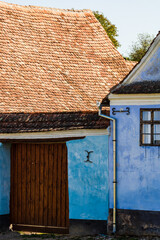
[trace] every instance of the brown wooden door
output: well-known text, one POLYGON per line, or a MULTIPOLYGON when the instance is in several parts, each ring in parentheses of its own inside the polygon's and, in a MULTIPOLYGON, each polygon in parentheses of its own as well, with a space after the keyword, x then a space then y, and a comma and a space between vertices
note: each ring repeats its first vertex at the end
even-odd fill
POLYGON ((11 222, 13 230, 19 230, 41 232, 47 232, 68 233, 69 221, 68 185, 67 162, 67 148, 65 143, 45 144, 17 143, 19 144, 12 144, 11 153, 11 193, 10 206, 11 222))

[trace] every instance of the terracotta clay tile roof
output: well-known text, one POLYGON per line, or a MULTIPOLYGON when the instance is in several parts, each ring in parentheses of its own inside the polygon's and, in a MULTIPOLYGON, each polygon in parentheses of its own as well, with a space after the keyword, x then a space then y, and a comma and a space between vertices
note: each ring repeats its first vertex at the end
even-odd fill
POLYGON ((121 87, 116 89, 113 93, 120 94, 137 94, 142 93, 140 94, 151 93, 160 93, 160 81, 142 81, 138 82, 134 82, 129 84, 123 85, 121 87))
MULTIPOLYGON (((106 129, 110 122, 105 120, 107 119, 101 118, 98 116, 98 112, 91 112, 85 113, 81 112, 77 112, 69 113, 71 112, 67 113, 35 113, 29 114, 25 113, 20 113, 0 114, 0 133, 15 133, 20 132, 18 133, 27 132, 40 132, 57 130, 90 129, 106 129)), ((109 111, 105 113, 109 115, 109 111)))
POLYGON ((126 63, 129 71, 130 71, 134 68, 133 67, 139 62, 135 61, 126 60, 126 63))
POLYGON ((0 113, 47 113, 64 112, 97 111, 96 100, 101 101, 109 91, 109 89, 123 79, 128 72, 128 68, 126 62, 113 45, 102 27, 90 10, 78 11, 36 7, 22 6, 0 2, 0 54, 1 58, 0 65, 0 113))

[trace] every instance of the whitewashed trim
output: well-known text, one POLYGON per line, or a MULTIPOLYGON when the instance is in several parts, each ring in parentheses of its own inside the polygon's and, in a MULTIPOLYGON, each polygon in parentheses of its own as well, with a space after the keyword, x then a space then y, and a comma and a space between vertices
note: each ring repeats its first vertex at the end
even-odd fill
POLYGON ((107 129, 81 129, 79 130, 75 130, 57 131, 42 132, 22 133, 16 133, 0 134, 0 139, 4 139, 8 140, 13 139, 48 139, 65 138, 73 138, 89 136, 98 136, 109 135, 109 133, 107 129))
POLYGON ((160 104, 160 94, 111 94, 109 95, 110 105, 156 105, 160 104))

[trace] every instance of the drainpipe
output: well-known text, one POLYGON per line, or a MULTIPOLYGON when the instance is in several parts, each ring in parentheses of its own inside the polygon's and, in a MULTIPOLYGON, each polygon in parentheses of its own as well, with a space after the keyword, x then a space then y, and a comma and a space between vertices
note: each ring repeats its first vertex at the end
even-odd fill
POLYGON ((116 189, 117 182, 116 169, 116 119, 113 118, 109 116, 102 114, 102 107, 100 103, 98 102, 97 101, 97 105, 99 109, 99 116, 100 116, 112 121, 113 123, 113 203, 114 207, 113 208, 113 233, 116 233, 116 192, 117 194, 116 189))

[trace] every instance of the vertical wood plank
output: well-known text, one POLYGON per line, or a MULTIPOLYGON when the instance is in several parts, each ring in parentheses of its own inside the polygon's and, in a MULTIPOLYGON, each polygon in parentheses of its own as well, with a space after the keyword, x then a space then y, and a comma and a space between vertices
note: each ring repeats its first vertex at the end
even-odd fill
POLYGON ((26 187, 27 189, 26 182, 26 167, 27 169, 26 162, 26 144, 22 144, 21 147, 22 154, 21 154, 22 172, 22 191, 21 189, 22 193, 22 200, 21 215, 21 223, 25 224, 26 210, 26 187))
POLYGON ((48 216, 47 212, 48 208, 47 210, 48 206, 48 146, 49 146, 48 144, 44 144, 44 214, 43 212, 44 216, 44 225, 47 226, 48 222, 48 216))
POLYGON ((48 157, 48 226, 51 226, 52 225, 52 221, 53 207, 53 200, 52 195, 53 197, 53 190, 52 192, 53 188, 53 144, 49 144, 48 157))
POLYGON ((31 214, 30 216, 31 210, 31 145, 29 144, 26 145, 27 159, 27 175, 26 186, 27 184, 26 202, 27 206, 26 211, 26 224, 30 224, 31 222, 31 214))
POLYGON ((57 173, 57 181, 58 179, 57 188, 57 226, 60 226, 61 224, 61 169, 62 153, 62 144, 58 144, 58 157, 57 166, 58 164, 57 173))
POLYGON ((53 203, 52 218, 52 224, 53 226, 57 226, 57 155, 58 153, 57 144, 54 144, 53 147, 53 195, 52 197, 53 201, 52 199, 53 203))
POLYGON ((65 214, 66 208, 66 195, 65 197, 66 193, 66 153, 65 144, 63 144, 62 147, 62 176, 61 181, 62 185, 61 183, 62 188, 61 197, 61 204, 62 202, 61 207, 61 226, 64 227, 65 227, 66 221, 66 212, 65 214))
POLYGON ((69 227, 69 210, 68 187, 68 174, 67 151, 66 143, 57 143, 55 144, 13 144, 11 150, 11 200, 10 204, 11 208, 11 220, 13 224, 19 223, 23 224, 48 226, 69 227))
POLYGON ((35 163, 36 170, 35 174, 36 174, 35 192, 35 224, 38 225, 39 223, 39 200, 40 202, 39 193, 39 181, 40 181, 39 177, 40 169, 39 170, 40 164, 40 148, 39 144, 37 144, 35 145, 36 161, 36 165, 35 163))
POLYGON ((66 165, 65 163, 66 167, 66 185, 65 183, 66 192, 65 197, 66 195, 66 202, 65 200, 66 204, 65 206, 66 210, 66 215, 65 213, 66 217, 66 227, 69 227, 69 201, 68 186, 68 156, 67 147, 65 143, 65 151, 66 159, 65 157, 66 161, 66 165))
POLYGON ((43 189, 43 174, 44 168, 43 166, 44 162, 43 158, 45 157, 43 156, 44 150, 44 145, 42 144, 40 144, 40 164, 39 168, 40 172, 40 175, 39 180, 40 178, 39 186, 40 184, 39 188, 40 194, 39 192, 40 196, 39 194, 40 197, 39 202, 39 224, 42 225, 43 225, 43 196, 44 198, 43 189))
POLYGON ((13 153, 14 160, 12 161, 14 169, 13 170, 13 190, 12 195, 13 199, 12 212, 13 219, 13 223, 18 223, 18 203, 17 198, 18 200, 18 175, 17 177, 18 173, 18 145, 16 144, 12 144, 13 148, 14 154, 13 153))
POLYGON ((14 223, 14 186, 13 188, 14 184, 14 174, 13 176, 14 172, 13 170, 14 164, 13 165, 15 157, 14 154, 15 154, 14 145, 15 144, 12 144, 11 149, 11 172, 10 170, 11 174, 11 184, 10 199, 10 222, 13 223, 14 223))
POLYGON ((35 215, 34 217, 35 211, 35 167, 36 163, 35 154, 35 144, 31 144, 31 224, 35 224, 35 215))
POLYGON ((18 170, 17 177, 17 199, 18 197, 17 202, 17 212, 18 210, 17 216, 18 214, 17 219, 17 223, 21 223, 21 211, 22 213, 21 208, 22 207, 21 204, 22 203, 21 200, 22 200, 21 197, 22 188, 21 181, 21 144, 18 144, 18 153, 17 151, 18 156, 17 160, 19 161, 17 161, 18 167, 17 165, 18 170))

